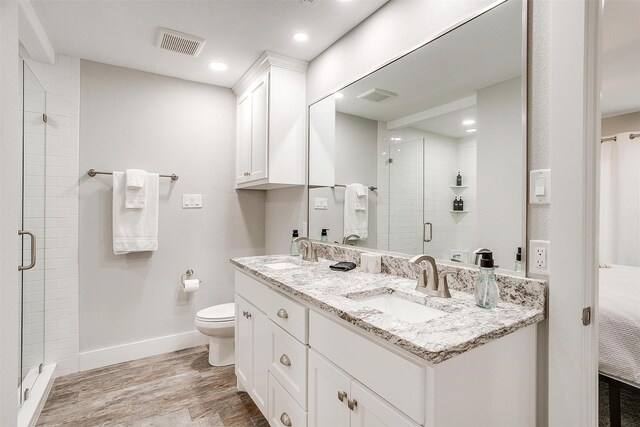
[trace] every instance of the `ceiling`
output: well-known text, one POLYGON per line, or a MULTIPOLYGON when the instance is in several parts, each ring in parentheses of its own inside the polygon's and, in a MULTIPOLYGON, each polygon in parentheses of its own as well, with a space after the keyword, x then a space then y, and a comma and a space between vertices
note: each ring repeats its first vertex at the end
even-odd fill
POLYGON ((463 121, 468 120, 476 120, 476 106, 453 111, 412 124, 411 127, 417 129, 453 138, 460 138, 469 136, 474 134, 467 132, 467 130, 476 128, 476 124, 470 125, 463 125, 463 121))
POLYGON ((229 87, 233 86, 242 75, 266 49, 298 59, 311 60, 384 4, 388 0, 316 0, 312 2, 295 0, 160 0, 147 1, 127 0, 122 1, 110 0, 79 1, 75 0, 30 0, 56 52, 75 57, 195 81, 229 87), (157 27, 164 27, 206 39, 205 47, 198 58, 161 50, 153 45, 157 27), (207 67, 212 60, 228 64, 228 70, 215 73, 207 67), (291 36, 297 32, 306 32, 310 38, 302 43, 294 41, 291 36))
POLYGON ((603 116, 612 116, 631 112, 640 111, 640 1, 620 0, 606 0, 603 15, 603 48, 602 60, 601 107, 603 116))
POLYGON ((510 0, 410 54, 341 90, 343 97, 335 100, 337 111, 384 122, 394 120, 474 95, 480 89, 520 76, 522 72, 521 1, 510 0), (373 88, 377 88, 396 93, 398 96, 379 103, 358 99, 357 96, 373 88))

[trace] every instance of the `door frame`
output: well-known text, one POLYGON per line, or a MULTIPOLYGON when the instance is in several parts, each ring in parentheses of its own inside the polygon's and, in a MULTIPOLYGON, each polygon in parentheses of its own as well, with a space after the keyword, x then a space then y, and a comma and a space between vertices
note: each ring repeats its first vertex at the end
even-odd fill
POLYGON ((599 64, 600 38, 599 29, 603 0, 580 1, 552 1, 549 104, 550 116, 550 162, 553 175, 553 198, 550 211, 550 239, 552 243, 550 254, 549 323, 549 426, 596 426, 598 421, 597 336, 597 323, 594 318, 597 311, 598 279, 598 242, 600 103, 599 98, 600 76, 599 64), (591 307, 592 321, 587 325, 583 325, 582 316, 585 307, 591 307))

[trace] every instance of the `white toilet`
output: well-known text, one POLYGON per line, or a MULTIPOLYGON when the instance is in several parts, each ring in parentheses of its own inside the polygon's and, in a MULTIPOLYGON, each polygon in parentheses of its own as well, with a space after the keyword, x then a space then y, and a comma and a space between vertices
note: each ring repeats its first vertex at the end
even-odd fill
POLYGON ((195 321, 195 325, 200 332, 210 337, 209 348, 209 363, 213 366, 223 366, 235 364, 234 336, 235 310, 235 303, 227 303, 206 308, 197 312, 195 321))

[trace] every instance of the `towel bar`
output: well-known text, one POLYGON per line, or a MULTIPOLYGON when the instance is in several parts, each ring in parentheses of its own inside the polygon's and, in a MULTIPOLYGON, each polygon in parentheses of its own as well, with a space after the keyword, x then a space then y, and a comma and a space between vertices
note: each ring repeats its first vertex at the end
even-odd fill
MULTIPOLYGON (((97 171, 93 169, 89 169, 87 173, 90 177, 94 177, 99 174, 102 175, 113 175, 113 173, 111 172, 105 172, 97 171)), ((160 174, 159 177, 166 177, 170 178, 174 181, 176 181, 180 178, 175 174, 167 175, 160 174)))

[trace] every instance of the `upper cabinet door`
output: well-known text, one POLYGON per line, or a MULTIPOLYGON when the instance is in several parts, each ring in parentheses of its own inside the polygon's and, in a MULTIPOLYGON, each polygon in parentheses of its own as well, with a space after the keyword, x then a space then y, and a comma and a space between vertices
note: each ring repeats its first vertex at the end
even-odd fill
POLYGON ((308 373, 308 427, 350 427, 350 411, 347 405, 349 398, 351 377, 312 350, 309 350, 308 373))
MULTIPOLYGON (((383 399, 366 388, 356 381, 352 379, 350 388, 351 394, 348 402, 351 409, 351 427, 419 427, 419 425, 383 399)), ((411 399, 411 396, 406 397, 411 399)))
POLYGON ((257 81, 255 86, 250 89, 252 101, 251 124, 251 164, 249 181, 267 178, 268 174, 268 159, 269 115, 269 73, 267 73, 257 81))
POLYGON ((241 183, 245 182, 249 179, 249 175, 251 171, 251 153, 252 149, 251 145, 252 135, 252 98, 251 93, 247 93, 238 99, 237 124, 237 148, 236 182, 241 183))

